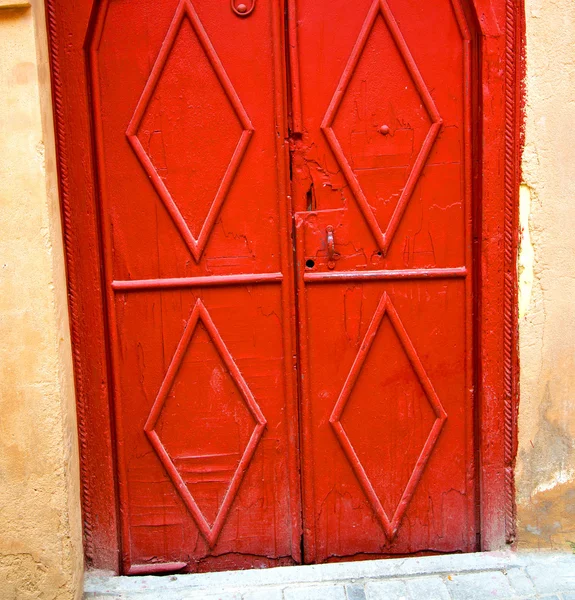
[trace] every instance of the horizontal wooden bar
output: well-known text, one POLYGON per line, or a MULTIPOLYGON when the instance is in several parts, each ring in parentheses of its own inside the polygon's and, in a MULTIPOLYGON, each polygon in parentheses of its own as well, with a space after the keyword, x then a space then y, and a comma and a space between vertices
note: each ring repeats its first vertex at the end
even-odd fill
POLYGON ((128 570, 128 575, 138 575, 155 574, 177 572, 187 567, 188 563, 184 562, 173 562, 169 563, 159 563, 137 564, 131 565, 128 570))
POLYGON ((204 276, 181 278, 165 278, 134 280, 115 280, 111 283, 114 291, 129 291, 156 290, 176 288, 207 287, 238 285, 245 285, 276 282, 281 282, 283 279, 283 274, 278 272, 276 273, 244 274, 224 275, 204 276))
POLYGON ((411 269, 397 270, 361 271, 319 272, 308 272, 304 274, 304 282, 308 283, 327 282, 356 281, 373 280, 405 280, 428 279, 457 278, 464 278, 467 274, 467 267, 455 267, 453 268, 411 269))

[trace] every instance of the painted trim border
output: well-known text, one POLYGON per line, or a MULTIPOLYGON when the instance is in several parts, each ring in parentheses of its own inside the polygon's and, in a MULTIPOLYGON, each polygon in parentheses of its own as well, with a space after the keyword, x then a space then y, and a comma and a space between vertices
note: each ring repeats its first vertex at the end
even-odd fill
POLYGON ((69 158, 67 148, 63 86, 60 63, 60 48, 57 30, 56 6, 54 0, 47 0, 46 8, 50 64, 51 69, 56 151, 58 167, 58 175, 67 277, 73 365, 75 378, 77 413, 77 421, 80 455, 80 484, 82 507, 85 558, 88 566, 92 564, 94 553, 92 533, 93 527, 93 520, 91 504, 91 490, 88 461, 89 447, 87 432, 87 396, 84 384, 85 379, 83 367, 81 344, 77 323, 79 317, 76 263, 74 251, 76 244, 71 215, 72 211, 68 170, 69 158))
POLYGON ((505 92, 505 173, 504 244, 505 266, 504 301, 504 394, 505 428, 504 432, 505 448, 505 536, 507 545, 514 543, 516 538, 516 511, 514 470, 517 450, 517 435, 519 363, 518 350, 518 293, 517 274, 518 240, 519 225, 518 220, 519 188, 521 181, 521 149, 522 101, 523 91, 522 86, 524 66, 523 54, 524 42, 524 16, 522 12, 523 4, 520 0, 506 0, 506 13, 505 92))

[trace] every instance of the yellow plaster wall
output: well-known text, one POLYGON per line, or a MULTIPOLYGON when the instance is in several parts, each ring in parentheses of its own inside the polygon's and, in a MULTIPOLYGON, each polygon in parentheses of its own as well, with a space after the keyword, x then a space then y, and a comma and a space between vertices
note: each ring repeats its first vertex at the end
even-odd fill
POLYGON ((56 182, 43 2, 34 0, 32 8, 9 8, 10 4, 23 5, 21 1, 0 0, 0 596, 2 600, 23 599, 70 599, 79 597, 82 583, 82 555, 78 465, 74 397, 62 241, 56 182))
POLYGON ((571 0, 526 0, 526 40, 527 62, 526 89, 526 142, 523 160, 524 185, 521 191, 522 250, 520 254, 520 323, 521 394, 519 422, 519 448, 517 469, 518 535, 519 547, 550 547, 569 550, 569 541, 575 541, 575 2, 571 0))

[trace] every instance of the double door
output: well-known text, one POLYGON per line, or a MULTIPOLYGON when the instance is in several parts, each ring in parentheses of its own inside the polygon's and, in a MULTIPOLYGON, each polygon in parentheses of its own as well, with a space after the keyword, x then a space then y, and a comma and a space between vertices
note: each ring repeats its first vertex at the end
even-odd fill
POLYGON ((476 478, 474 468, 472 206, 473 153, 472 40, 465 7, 460 0, 288 0, 104 0, 96 4, 87 44, 99 198, 124 571, 128 573, 217 570, 438 552, 473 551, 476 547, 476 478))

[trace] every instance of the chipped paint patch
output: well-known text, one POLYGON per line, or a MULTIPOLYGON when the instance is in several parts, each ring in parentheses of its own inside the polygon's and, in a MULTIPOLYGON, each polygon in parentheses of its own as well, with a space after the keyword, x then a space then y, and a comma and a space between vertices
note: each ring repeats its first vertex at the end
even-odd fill
POLYGON ((551 490, 557 486, 571 482, 575 480, 575 469, 562 469, 553 474, 551 479, 545 482, 540 483, 533 491, 533 495, 551 490))
POLYGON ((519 288, 518 292, 519 298, 519 318, 523 319, 528 312, 533 286, 535 253, 533 245, 531 241, 529 221, 531 213, 531 189, 527 184, 522 184, 520 188, 520 193, 519 197, 520 203, 519 217, 520 221, 520 244, 518 262, 519 288))
POLYGON ((534 548, 542 549, 553 548, 568 552, 570 548, 570 543, 575 537, 575 490, 572 482, 558 483, 553 488, 534 494, 529 501, 520 507, 518 524, 520 533, 518 547, 519 549, 534 548))

